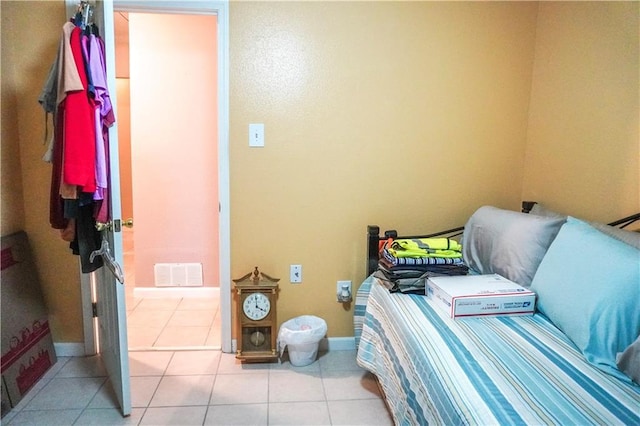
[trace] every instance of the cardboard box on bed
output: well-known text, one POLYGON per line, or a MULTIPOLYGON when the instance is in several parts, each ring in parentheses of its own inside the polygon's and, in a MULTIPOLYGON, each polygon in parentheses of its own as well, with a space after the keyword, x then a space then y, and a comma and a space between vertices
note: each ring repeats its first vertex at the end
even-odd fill
POLYGON ((434 300, 434 304, 446 312, 452 318, 509 315, 533 315, 535 305, 535 293, 497 274, 483 275, 448 276, 432 277, 427 280, 426 287, 426 294, 429 299, 434 300))

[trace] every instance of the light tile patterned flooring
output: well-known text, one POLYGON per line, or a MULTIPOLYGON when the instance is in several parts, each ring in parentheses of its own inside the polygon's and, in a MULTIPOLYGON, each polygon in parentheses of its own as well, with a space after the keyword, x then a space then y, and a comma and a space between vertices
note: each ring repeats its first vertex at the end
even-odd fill
POLYGON ((304 367, 293 367, 285 358, 282 363, 262 364, 242 364, 231 354, 204 350, 200 351, 148 351, 130 352, 132 415, 126 418, 121 417, 99 356, 75 358, 61 358, 45 376, 2 421, 3 425, 292 425, 393 425, 379 391, 375 377, 355 364, 355 351, 333 351, 320 354, 316 362, 304 367))
POLYGON ((128 342, 131 349, 202 347, 221 349, 221 329, 219 307, 219 298, 134 298, 132 294, 126 294, 128 342))
POLYGON ((205 298, 144 298, 134 297, 135 276, 133 236, 133 230, 124 227, 123 238, 126 306, 127 312, 127 323, 129 350, 166 348, 173 349, 189 347, 216 349, 221 349, 221 329, 219 304, 219 297, 205 298))
POLYGON ((132 415, 122 419, 99 356, 87 357, 62 357, 13 410, 2 419, 1 425, 293 425, 393 425, 374 377, 355 363, 355 351, 334 351, 319 354, 316 362, 304 367, 291 366, 285 355, 282 363, 262 364, 242 364, 231 354, 225 354, 217 350, 183 350, 189 347, 220 348, 219 299, 156 298, 133 298, 135 276, 132 265, 133 252, 125 247, 126 296, 129 349, 181 348, 182 350, 139 350, 129 352, 131 380, 132 415))

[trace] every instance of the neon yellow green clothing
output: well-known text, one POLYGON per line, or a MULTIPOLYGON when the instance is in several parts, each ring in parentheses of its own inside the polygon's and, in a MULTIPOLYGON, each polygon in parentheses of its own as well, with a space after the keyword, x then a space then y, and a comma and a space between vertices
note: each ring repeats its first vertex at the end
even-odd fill
POLYGON ((446 238, 425 238, 421 239, 400 239, 393 241, 390 248, 388 249, 389 253, 398 258, 407 257, 413 258, 424 257, 434 257, 457 258, 462 257, 462 247, 457 241, 446 238))

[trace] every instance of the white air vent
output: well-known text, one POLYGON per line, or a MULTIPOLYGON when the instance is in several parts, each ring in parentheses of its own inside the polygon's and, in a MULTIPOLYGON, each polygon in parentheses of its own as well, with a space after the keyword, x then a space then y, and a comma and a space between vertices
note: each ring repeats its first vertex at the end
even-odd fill
POLYGON ((154 265, 154 279, 156 287, 194 286, 203 286, 202 263, 159 263, 154 265))

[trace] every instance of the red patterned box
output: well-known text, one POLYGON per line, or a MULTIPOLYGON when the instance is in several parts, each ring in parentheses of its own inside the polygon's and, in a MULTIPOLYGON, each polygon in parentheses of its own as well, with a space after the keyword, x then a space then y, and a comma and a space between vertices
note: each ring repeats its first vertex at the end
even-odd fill
POLYGON ((0 343, 2 351, 0 362, 3 390, 3 405, 14 407, 56 361, 55 353, 48 321, 48 316, 34 263, 32 257, 26 233, 20 232, 2 238, 0 255, 1 265, 1 339, 0 343))

